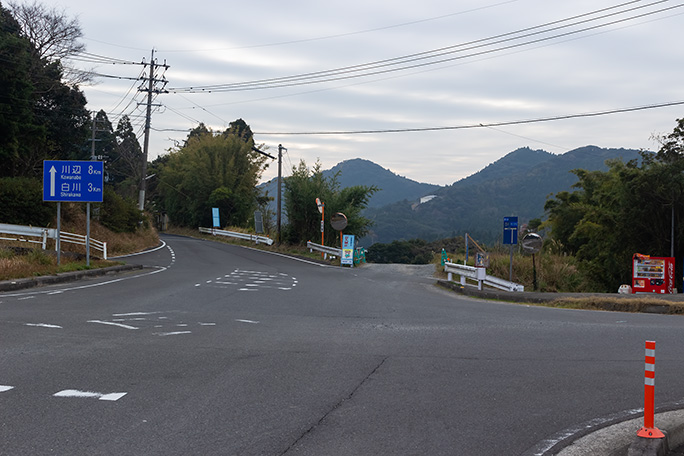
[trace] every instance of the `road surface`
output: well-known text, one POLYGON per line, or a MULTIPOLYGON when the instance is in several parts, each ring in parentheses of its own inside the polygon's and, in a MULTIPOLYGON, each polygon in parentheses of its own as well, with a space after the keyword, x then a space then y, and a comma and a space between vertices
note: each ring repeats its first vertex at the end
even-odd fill
POLYGON ((125 259, 146 266, 141 271, 0 295, 0 455, 515 455, 540 453, 568 430, 643 406, 644 340, 656 340, 656 405, 673 404, 684 397, 684 317, 566 310, 475 300, 440 290, 427 277, 370 267, 346 268, 324 266, 247 248, 175 236, 163 236, 164 248, 125 259))

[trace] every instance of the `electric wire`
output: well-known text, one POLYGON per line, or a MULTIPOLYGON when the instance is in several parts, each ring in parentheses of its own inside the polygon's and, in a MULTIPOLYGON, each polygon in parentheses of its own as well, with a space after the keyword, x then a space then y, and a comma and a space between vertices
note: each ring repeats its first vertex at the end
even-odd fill
POLYGON ((338 131, 320 131, 298 132, 254 132, 254 134, 267 135, 283 135, 294 136, 298 135, 302 136, 307 135, 344 135, 367 134, 396 133, 458 130, 528 124, 570 119, 595 117, 613 114, 625 113, 660 108, 684 105, 684 101, 675 101, 635 107, 613 109, 593 112, 561 115, 522 120, 482 123, 456 126, 424 127, 396 129, 362 130, 338 131))
POLYGON ((400 57, 363 64, 285 77, 264 79, 254 81, 212 85, 171 88, 170 91, 176 93, 198 93, 229 92, 288 87, 363 77, 439 64, 457 60, 499 52, 590 31, 665 12, 684 6, 680 4, 612 20, 548 36, 537 36, 600 20, 611 18, 666 2, 669 0, 662 0, 617 11, 611 11, 640 1, 633 1, 533 27, 460 44, 400 57), (464 55, 450 56, 456 53, 462 53, 467 51, 472 51, 464 55), (485 49, 495 45, 502 45, 491 49, 485 49), (528 38, 534 38, 521 42, 515 42, 528 38), (576 21, 562 25, 558 25, 569 21, 576 21))

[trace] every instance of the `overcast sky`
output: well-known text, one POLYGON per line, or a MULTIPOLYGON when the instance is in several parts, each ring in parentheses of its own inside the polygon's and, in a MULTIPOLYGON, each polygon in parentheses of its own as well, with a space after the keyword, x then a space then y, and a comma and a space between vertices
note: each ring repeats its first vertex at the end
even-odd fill
MULTIPOLYGON (((213 1, 130 1, 59 0, 45 4, 58 6, 79 19, 88 53, 126 61, 149 61, 152 48, 159 63, 166 61, 169 94, 159 94, 152 120, 150 160, 163 153, 187 136, 187 131, 201 122, 218 131, 237 118, 245 119, 255 133, 255 140, 276 152, 279 143, 287 148, 283 167, 285 174, 303 158, 310 166, 319 158, 324 170, 351 158, 365 158, 413 180, 445 185, 466 177, 518 148, 527 146, 559 154, 587 145, 657 150, 653 135, 670 133, 684 113, 684 104, 592 117, 504 125, 500 123, 569 116, 684 101, 684 1, 554 0, 440 0, 404 1, 375 0, 213 1), (274 78, 287 87, 237 86, 249 90, 225 91, 226 84, 247 83, 274 78), (348 133, 371 130, 431 129, 441 127, 469 127, 411 132, 348 133), (347 70, 321 74, 323 80, 279 78, 343 69, 347 70), (188 87, 224 85, 222 90, 191 92, 188 87), (314 132, 348 132, 344 134, 282 134, 314 132), (358 66, 388 60, 381 66, 358 66), (413 59, 395 60, 418 53, 413 59)), ((91 110, 105 109, 113 123, 125 112, 142 131, 145 93, 136 92, 139 84, 127 79, 98 78, 95 86, 83 87, 91 110)), ((134 78, 143 70, 140 65, 117 65, 76 62, 82 68, 94 68, 97 73, 134 78)), ((264 181, 277 175, 275 162, 264 174, 264 181)))

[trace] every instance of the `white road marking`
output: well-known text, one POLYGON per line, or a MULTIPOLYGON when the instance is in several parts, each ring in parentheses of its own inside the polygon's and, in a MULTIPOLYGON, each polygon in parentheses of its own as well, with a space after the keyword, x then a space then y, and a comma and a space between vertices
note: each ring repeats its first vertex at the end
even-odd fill
MULTIPOLYGON (((62 289, 61 292, 79 290, 102 286, 120 282, 126 280, 144 277, 166 271, 168 267, 158 267, 153 271, 132 276, 115 279, 97 283, 66 288, 62 289)), ((0 295, 0 297, 18 297, 19 300, 23 296, 28 296, 26 299, 32 298, 38 295, 48 295, 54 293, 54 291, 37 291, 33 290, 28 292, 13 293, 0 295)))
MULTIPOLYGON (((167 246, 167 244, 162 239, 162 245, 159 246, 153 249, 135 253, 131 254, 123 255, 119 256, 109 257, 111 259, 123 258, 127 257, 140 255, 148 253, 151 253, 161 249, 167 246)), ((171 251, 172 256, 175 256, 175 254, 171 248, 169 246, 169 250, 171 251)))
POLYGON ((18 300, 24 300, 33 299, 36 297, 32 295, 33 296, 29 296, 18 298, 18 300))
POLYGON ((260 322, 258 321, 247 320, 241 319, 237 319, 234 321, 239 322, 253 324, 257 324, 260 322))
POLYGON ((5 392, 10 390, 14 388, 13 386, 1 385, 0 386, 0 392, 5 392))
POLYGON ((202 326, 216 326, 216 323, 205 323, 199 322, 199 325, 202 326))
POLYGON ((50 328, 59 329, 63 329, 63 327, 58 325, 46 324, 42 323, 36 324, 30 323, 26 323, 25 326, 38 327, 50 328))
POLYGON ((56 291, 48 293, 48 295, 53 295, 60 294, 64 293, 60 290, 56 291))
POLYGON ((52 395, 55 397, 80 398, 96 398, 100 400, 109 401, 116 401, 127 394, 126 392, 118 393, 112 393, 106 394, 94 392, 74 390, 64 390, 52 395))
POLYGON ((114 322, 95 320, 91 320, 87 322, 90 323, 95 323, 99 324, 110 325, 120 327, 125 329, 136 330, 140 328, 114 322))
POLYGON ((156 314, 161 313, 162 312, 131 312, 129 313, 112 314, 112 316, 116 317, 133 316, 144 316, 156 314))
POLYGON ((177 331, 175 332, 157 333, 155 333, 155 335, 162 336, 182 335, 187 334, 191 334, 191 331, 177 331))

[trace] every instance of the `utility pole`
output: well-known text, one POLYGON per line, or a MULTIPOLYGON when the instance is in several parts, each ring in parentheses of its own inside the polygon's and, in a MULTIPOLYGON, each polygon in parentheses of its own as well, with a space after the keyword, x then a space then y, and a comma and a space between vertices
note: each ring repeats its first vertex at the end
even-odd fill
POLYGON ((282 152, 283 150, 287 151, 288 150, 281 145, 283 144, 279 144, 278 149, 278 169, 277 192, 277 244, 279 245, 281 241, 281 198, 282 192, 281 188, 282 178, 282 152))
MULTIPOLYGON (((164 88, 167 82, 164 78, 160 79, 155 79, 155 71, 157 67, 163 67, 165 70, 169 68, 165 61, 163 65, 156 64, 154 57, 154 48, 151 53, 149 78, 141 78, 149 83, 145 89, 143 84, 138 90, 142 92, 147 92, 146 115, 144 138, 143 157, 139 195, 139 210, 144 211, 146 185, 149 144, 149 138, 150 134, 153 94, 168 93, 164 88), (162 88, 156 88, 156 82, 163 82, 162 88)), ((143 65, 148 65, 143 62, 143 65)))

